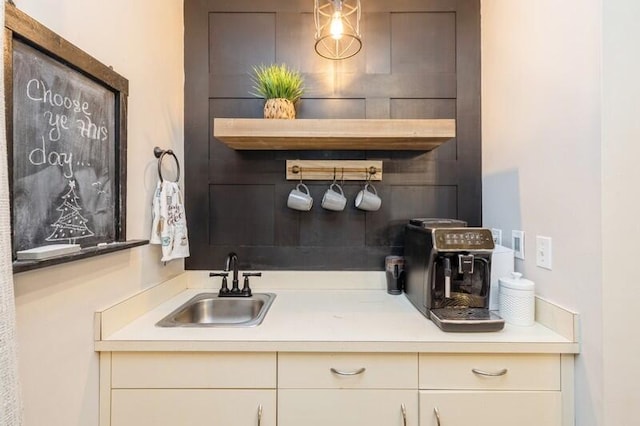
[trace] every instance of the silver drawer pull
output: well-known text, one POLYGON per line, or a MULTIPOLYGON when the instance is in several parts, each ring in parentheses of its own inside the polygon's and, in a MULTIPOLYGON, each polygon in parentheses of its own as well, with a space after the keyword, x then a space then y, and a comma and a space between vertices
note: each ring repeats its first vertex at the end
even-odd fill
POLYGON ((344 371, 338 370, 334 368, 330 368, 330 371, 335 374, 345 376, 352 376, 361 374, 365 372, 366 368, 363 367, 353 371, 344 371))
POLYGON ((257 426, 261 426, 262 416, 263 409, 262 404, 259 404, 258 407, 258 419, 257 426))
POLYGON ((403 426, 407 426, 407 418, 406 407, 404 403, 402 403, 401 406, 401 410, 403 418, 403 426))
POLYGON ((438 408, 436 407, 434 407, 434 412, 437 422, 437 426, 441 426, 440 414, 438 408))
POLYGON ((506 374, 507 374, 508 370, 506 368, 495 372, 490 372, 477 369, 473 368, 471 371, 475 374, 484 376, 495 377, 502 376, 506 374))

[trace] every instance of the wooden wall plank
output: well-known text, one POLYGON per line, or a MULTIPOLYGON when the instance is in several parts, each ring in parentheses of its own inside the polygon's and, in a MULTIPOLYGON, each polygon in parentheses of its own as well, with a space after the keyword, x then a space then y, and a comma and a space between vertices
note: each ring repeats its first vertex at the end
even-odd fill
POLYGON ((203 0, 185 1, 184 15, 185 23, 185 123, 184 151, 185 201, 186 214, 188 219, 190 233, 189 238, 192 257, 188 259, 186 264, 190 265, 193 260, 198 257, 197 250, 206 250, 209 242, 209 216, 208 209, 200 206, 208 206, 209 200, 208 174, 209 144, 210 137, 209 126, 209 97, 202 96, 203 88, 208 88, 208 81, 209 59, 206 53, 209 49, 209 21, 207 1, 203 0))
POLYGON ((245 76, 252 71, 252 67, 261 64, 269 64, 274 62, 276 58, 275 48, 276 24, 276 18, 275 13, 210 13, 209 18, 209 70, 210 74, 229 75, 237 74, 245 76))
POLYGON ((255 184, 253 185, 211 185, 209 201, 210 225, 209 245, 242 245, 250 241, 252 245, 274 245, 274 216, 275 194, 273 185, 265 185, 255 184))
POLYGON ((391 69, 393 74, 409 74, 413 76, 425 76, 431 73, 456 73, 456 13, 431 13, 427 12, 419 13, 393 12, 391 16, 391 69))

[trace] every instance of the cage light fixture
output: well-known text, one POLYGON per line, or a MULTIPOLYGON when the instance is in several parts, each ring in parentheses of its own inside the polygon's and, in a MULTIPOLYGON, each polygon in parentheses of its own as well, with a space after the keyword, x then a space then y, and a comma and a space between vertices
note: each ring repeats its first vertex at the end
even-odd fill
POLYGON ((349 58, 357 54, 362 48, 360 29, 361 8, 360 0, 314 0, 315 40, 315 51, 322 57, 333 60, 339 60, 349 58))

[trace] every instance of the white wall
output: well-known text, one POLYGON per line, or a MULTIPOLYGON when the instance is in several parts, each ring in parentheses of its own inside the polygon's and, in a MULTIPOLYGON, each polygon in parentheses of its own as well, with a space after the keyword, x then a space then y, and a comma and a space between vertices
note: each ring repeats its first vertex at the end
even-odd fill
MULTIPOLYGON (((640 350, 633 329, 637 320, 633 306, 623 302, 638 300, 635 251, 640 213, 638 198, 640 134, 637 103, 640 85, 628 86, 640 73, 640 61, 633 40, 640 40, 640 4, 635 0, 607 0, 602 15, 599 0, 536 1, 482 0, 483 100, 484 225, 501 228, 507 237, 512 229, 525 230, 527 259, 516 266, 537 283, 540 295, 581 313, 583 348, 577 364, 577 425, 584 426, 600 424, 625 425, 640 417, 638 395, 640 350), (554 270, 546 271, 536 267, 533 255, 535 234, 553 236, 554 270), (624 262, 619 253, 632 253, 624 262), (600 74, 602 52, 604 72, 600 74)), ((98 405, 98 361, 93 349, 92 312, 183 270, 179 261, 162 268, 157 248, 145 247, 15 276, 21 375, 25 405, 25 425, 72 426, 96 425, 98 405)), ((15 0, 18 7, 129 79, 128 238, 146 238, 150 221, 148 209, 156 165, 150 151, 156 144, 183 153, 183 31, 182 2, 178 0, 15 0)))
POLYGON ((638 278, 638 242, 640 238, 640 107, 640 52, 637 47, 640 36, 640 3, 636 0, 603 0, 603 91, 602 138, 603 254, 604 378, 604 413, 607 425, 625 425, 638 424, 640 416, 640 338, 637 329, 638 316, 635 312, 634 302, 640 298, 640 284, 638 278))
POLYGON ((525 261, 516 261, 516 268, 534 281, 541 296, 581 313, 583 352, 577 357, 576 384, 577 426, 602 425, 603 417, 602 263, 600 118, 601 114, 601 0, 538 0, 534 2, 507 0, 482 0, 482 58, 483 218, 485 226, 501 228, 509 246, 511 231, 517 229, 525 231, 525 261), (542 269, 535 265, 535 235, 551 236, 553 240, 553 271, 542 269))
MULTIPOLYGON (((15 275, 15 286, 18 328, 20 373, 23 389, 26 426, 89 426, 98 424, 98 358, 93 349, 93 313, 144 288, 183 272, 183 261, 174 261, 163 267, 159 261, 160 253, 157 247, 144 246, 140 248, 15 275)), ((183 1, 177 0, 15 0, 17 7, 127 78, 130 85, 128 120, 127 239, 148 239, 150 224, 150 199, 157 176, 155 159, 152 153, 153 146, 174 149, 182 161, 183 141, 184 74, 183 69, 183 1)))

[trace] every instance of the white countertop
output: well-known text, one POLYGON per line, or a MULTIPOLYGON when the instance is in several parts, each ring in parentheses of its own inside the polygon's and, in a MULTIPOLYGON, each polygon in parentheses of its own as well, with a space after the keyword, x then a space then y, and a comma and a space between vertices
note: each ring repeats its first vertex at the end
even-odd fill
POLYGON ((201 327, 176 327, 172 328, 156 327, 156 323, 196 294, 213 291, 205 289, 187 289, 107 336, 96 341, 96 350, 101 351, 350 351, 385 352, 479 352, 577 353, 580 345, 537 323, 530 327, 518 327, 507 324, 502 331, 475 333, 445 333, 415 309, 404 295, 394 296, 383 290, 330 290, 276 289, 260 288, 257 292, 269 292, 277 295, 262 324, 247 328, 201 327))

